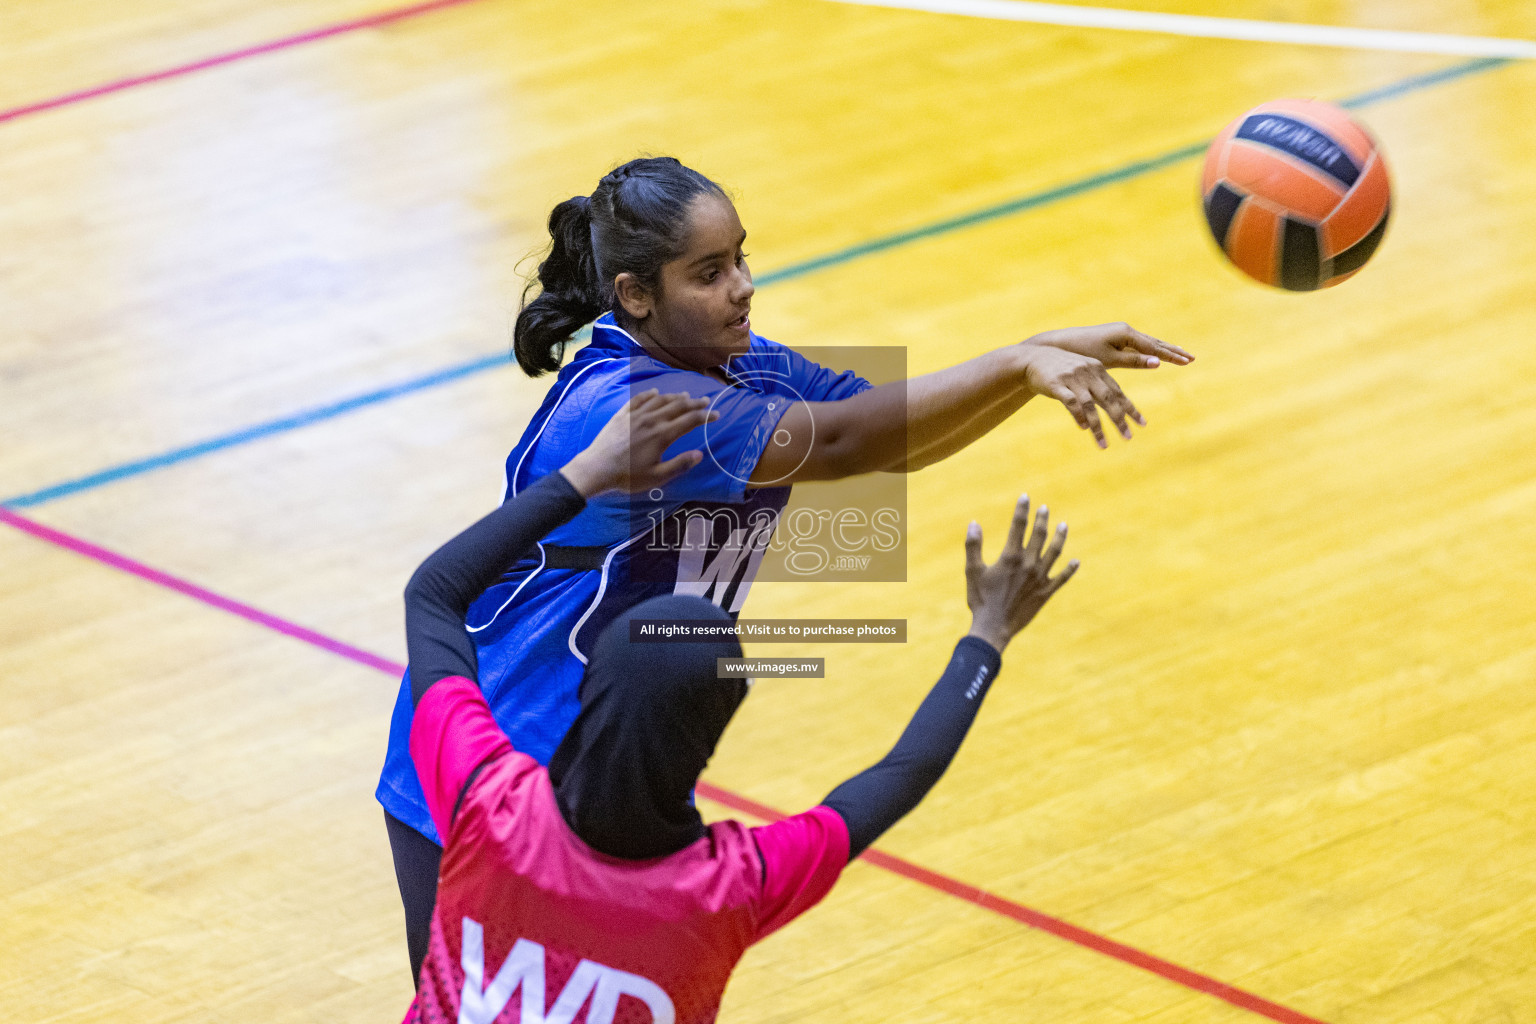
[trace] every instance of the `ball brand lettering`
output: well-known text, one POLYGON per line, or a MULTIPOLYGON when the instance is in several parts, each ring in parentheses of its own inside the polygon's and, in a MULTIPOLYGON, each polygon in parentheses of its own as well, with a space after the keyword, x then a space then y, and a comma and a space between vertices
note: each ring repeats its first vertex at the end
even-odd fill
POLYGON ((1266 114, 1252 116, 1245 120, 1237 133, 1237 138, 1261 143, 1290 154, 1329 174, 1345 184, 1352 185, 1359 176, 1359 170, 1350 157, 1341 147, 1324 133, 1303 122, 1283 116, 1266 114))
POLYGON ((545 1012, 545 950, 542 944, 520 937, 488 986, 484 984, 485 969, 483 926, 466 916, 463 920, 461 964, 465 975, 457 1024, 492 1024, 498 1020, 514 994, 521 987, 520 1016, 506 1018, 507 1024, 570 1024, 590 998, 586 1024, 612 1024, 620 996, 628 995, 642 1002, 649 1009, 653 1024, 675 1024, 675 1008, 665 990, 647 978, 582 959, 550 1008, 545 1012))
POLYGON ((1339 160, 1343 157, 1337 146, 1319 134, 1293 122, 1271 117, 1262 119, 1252 132, 1253 138, 1268 140, 1329 163, 1339 160))

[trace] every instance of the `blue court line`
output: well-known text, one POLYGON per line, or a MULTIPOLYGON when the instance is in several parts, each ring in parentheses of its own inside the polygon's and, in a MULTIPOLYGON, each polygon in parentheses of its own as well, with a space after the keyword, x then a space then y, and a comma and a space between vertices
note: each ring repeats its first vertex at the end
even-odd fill
POLYGON ((147 458, 121 464, 65 482, 7 499, 0 503, 9 508, 26 508, 221 450, 332 418, 362 408, 459 379, 508 363, 509 356, 503 353, 491 356, 482 356, 426 375, 209 439, 147 458))
MULTIPOLYGON (((0 500, 0 506, 25 508, 172 465, 207 454, 328 419, 393 398, 446 383, 509 363, 506 353, 476 358, 417 378, 146 458, 118 465, 22 495, 0 500)), ((1051 188, 909 230, 893 233, 767 272, 755 280, 761 288, 808 275, 881 252, 1037 208, 1150 173, 1203 153, 1210 140, 1205 140, 1051 188)), ((1413 76, 1337 101, 1343 107, 1356 109, 1513 63, 1509 58, 1480 58, 1413 76)))

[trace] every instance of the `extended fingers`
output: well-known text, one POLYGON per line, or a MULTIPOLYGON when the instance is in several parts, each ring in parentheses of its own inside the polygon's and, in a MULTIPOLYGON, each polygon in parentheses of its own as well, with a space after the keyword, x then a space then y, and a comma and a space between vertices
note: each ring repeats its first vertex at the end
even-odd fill
POLYGON ((1092 430, 1101 448, 1108 447, 1099 420, 1094 408, 1093 396, 1085 387, 1058 382, 1050 386, 1049 391, 1051 396, 1061 402, 1073 417, 1080 429, 1092 430))
POLYGON ((668 443, 701 426, 718 418, 719 414, 703 408, 686 409, 659 426, 660 434, 668 439, 668 443))
POLYGON ((1055 383, 1050 386, 1049 391, 1052 397, 1059 401, 1065 406, 1080 428, 1087 429, 1088 423, 1076 394, 1070 387, 1062 383, 1055 383))
POLYGON ((704 397, 696 398, 685 392, 679 392, 656 396, 651 399, 650 410, 657 414, 664 416, 673 416, 683 411, 703 408, 708 405, 709 399, 704 397))
POLYGON ((703 397, 695 398, 685 393, 658 395, 651 393, 651 397, 642 405, 636 407, 636 414, 642 424, 668 430, 680 422, 689 422, 689 429, 704 422, 710 399, 703 397))
POLYGON ((982 556, 982 532, 979 524, 974 521, 968 525, 965 541, 965 548, 966 572, 968 577, 981 573, 986 568, 982 556))
POLYGON ((1087 385, 1096 403, 1103 408, 1109 417, 1114 422, 1122 437, 1128 440, 1133 436, 1126 421, 1127 415, 1138 416, 1134 408, 1115 382, 1105 372, 1089 380, 1087 385))
POLYGON ((676 403, 661 412, 663 426, 669 430, 676 428, 681 424, 686 424, 681 430, 690 429, 719 418, 719 413, 709 409, 708 399, 694 399, 686 402, 676 403))
POLYGON ((1193 360, 1193 355, 1180 347, 1168 343, 1125 325, 1124 344, 1142 355, 1152 357, 1145 365, 1156 366, 1158 359, 1166 359, 1179 365, 1183 365, 1193 360))
POLYGON ((1133 331, 1139 351, 1151 356, 1164 359, 1179 365, 1187 364, 1193 360, 1194 356, 1186 350, 1178 346, 1167 343, 1138 331, 1133 331))
POLYGON ((1068 582, 1079 568, 1080 562, 1076 559, 1072 559, 1059 575, 1049 580, 1048 584, 1047 597, 1053 594, 1068 582))
POLYGON ((654 407, 658 402, 669 396, 660 396, 658 389, 652 388, 632 395, 628 403, 628 408, 632 414, 654 407))
POLYGON ((1145 369, 1156 368, 1160 363, 1159 358, 1154 355, 1145 354, 1128 346, 1124 348, 1112 348, 1102 359, 1106 366, 1114 368, 1124 368, 1145 369))
MULTIPOLYGON (((1039 559, 1043 543, 1043 538, 1048 528, 1049 522, 1048 506, 1042 505, 1038 510, 1035 517, 1034 529, 1030 536, 1026 549, 1027 554, 1033 559, 1039 559)), ((1027 514, 1027 509, 1023 509, 1024 513, 1027 514)))
POLYGON ((1114 350, 1109 359, 1104 360, 1106 364, 1118 368, 1156 368, 1162 359, 1181 366, 1193 361, 1193 355, 1180 347, 1162 341, 1135 329, 1124 323, 1104 325, 1113 332, 1110 343, 1114 350))
POLYGON ((1020 495, 1015 507, 1007 539, 1004 546, 1004 553, 1021 551, 1028 524, 1028 518, 1030 503, 1029 495, 1020 495))
POLYGON ((702 461, 703 455, 702 451, 695 449, 681 453, 673 458, 660 463, 651 471, 651 482, 653 486, 659 485, 667 482, 691 469, 702 461))
POLYGON ((1051 542, 1045 549, 1040 559, 1041 571, 1048 574, 1061 554, 1066 539, 1068 528, 1066 522, 1060 522, 1057 526, 1052 536, 1051 542))
POLYGON ((685 399, 689 396, 677 394, 661 394, 655 387, 632 396, 626 408, 631 423, 641 427, 654 424, 665 417, 670 409, 676 407, 678 398, 685 399))
MULTIPOLYGON (((1112 377, 1106 372, 1101 373, 1101 381, 1108 389, 1119 413, 1119 419, 1129 418, 1141 426, 1146 426, 1146 421, 1129 397, 1112 377)), ((1122 429, 1128 439, 1130 435, 1122 429)))
POLYGON ((1095 407, 1095 398, 1090 388, 1085 385, 1078 385, 1072 389, 1076 406, 1074 413, 1078 417, 1080 425, 1091 431, 1100 449, 1109 447, 1100 418, 1095 407))

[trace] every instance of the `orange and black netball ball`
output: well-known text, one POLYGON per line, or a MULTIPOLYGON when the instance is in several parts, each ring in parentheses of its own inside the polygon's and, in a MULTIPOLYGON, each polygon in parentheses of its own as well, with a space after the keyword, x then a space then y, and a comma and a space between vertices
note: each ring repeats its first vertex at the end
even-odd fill
POLYGON ((1207 151, 1202 180, 1203 212, 1216 242, 1231 262, 1258 282, 1295 291, 1309 291, 1336 285, 1358 272, 1378 248, 1388 224, 1392 191, 1381 149, 1369 132, 1343 109, 1322 101, 1286 99, 1263 104, 1239 116, 1217 136, 1207 151))

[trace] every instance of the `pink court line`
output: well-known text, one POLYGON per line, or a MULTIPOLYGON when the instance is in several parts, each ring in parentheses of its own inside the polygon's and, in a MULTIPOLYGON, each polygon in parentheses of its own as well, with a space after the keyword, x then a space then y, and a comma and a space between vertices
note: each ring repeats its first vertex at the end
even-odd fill
POLYGON ((324 635, 236 600, 224 596, 123 555, 44 525, 0 506, 0 521, 36 538, 181 594, 199 602, 233 614, 253 623, 368 667, 394 674, 404 673, 404 665, 324 635))
POLYGON ((236 50, 155 72, 133 76, 0 112, 0 123, 48 110, 62 107, 143 85, 175 78, 245 59, 365 29, 379 27, 440 10, 470 3, 477 0, 429 0, 424 2, 385 11, 236 50))
MULTIPOLYGON (((864 862, 1050 934, 1282 1024, 1320 1024, 1324 1022, 1225 983, 882 851, 870 849, 860 857, 864 862)), ((44 525, 0 506, 0 522, 45 542, 80 555, 349 660, 392 675, 402 674, 405 666, 225 596, 85 540, 44 525)), ((784 818, 783 812, 702 780, 697 785, 699 795, 732 809, 769 822, 784 818)))

